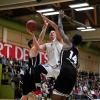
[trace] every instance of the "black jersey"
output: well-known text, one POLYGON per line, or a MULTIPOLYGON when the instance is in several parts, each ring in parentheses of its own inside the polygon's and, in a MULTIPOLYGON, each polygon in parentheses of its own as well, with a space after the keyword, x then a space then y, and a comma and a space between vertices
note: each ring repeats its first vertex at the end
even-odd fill
POLYGON ((31 74, 35 73, 34 72, 34 68, 40 64, 40 57, 39 53, 36 57, 32 57, 32 58, 29 57, 28 61, 29 71, 31 68, 31 74))
POLYGON ((61 55, 61 62, 63 63, 67 63, 69 60, 71 64, 76 67, 78 66, 78 54, 79 56, 78 51, 74 46, 72 48, 68 50, 64 49, 62 50, 61 55))
POLYGON ((22 78, 23 85, 22 86, 23 94, 25 95, 30 92, 33 91, 37 90, 36 89, 35 83, 36 81, 36 77, 34 69, 35 71, 34 67, 35 69, 36 65, 37 67, 40 62, 39 57, 39 53, 36 57, 30 58, 29 56, 28 61, 28 66, 29 66, 28 70, 25 71, 25 73, 22 78))
POLYGON ((29 57, 28 61, 28 65, 30 68, 34 67, 39 64, 40 64, 40 58, 39 53, 36 57, 32 57, 32 58, 29 57))

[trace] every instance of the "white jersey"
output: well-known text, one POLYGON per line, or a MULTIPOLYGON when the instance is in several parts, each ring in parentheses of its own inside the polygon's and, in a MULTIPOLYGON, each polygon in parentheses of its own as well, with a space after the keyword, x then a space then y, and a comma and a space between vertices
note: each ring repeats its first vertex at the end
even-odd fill
POLYGON ((55 40, 51 43, 46 43, 46 50, 48 58, 48 64, 53 67, 54 67, 59 64, 60 55, 61 49, 62 51, 62 47, 63 45, 57 40, 55 40))

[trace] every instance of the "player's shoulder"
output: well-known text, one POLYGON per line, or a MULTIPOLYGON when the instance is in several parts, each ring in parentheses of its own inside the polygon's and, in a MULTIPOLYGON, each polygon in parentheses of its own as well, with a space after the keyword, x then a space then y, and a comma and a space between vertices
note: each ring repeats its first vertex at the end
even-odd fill
POLYGON ((50 43, 52 42, 48 42, 44 44, 47 46, 52 44, 50 43))

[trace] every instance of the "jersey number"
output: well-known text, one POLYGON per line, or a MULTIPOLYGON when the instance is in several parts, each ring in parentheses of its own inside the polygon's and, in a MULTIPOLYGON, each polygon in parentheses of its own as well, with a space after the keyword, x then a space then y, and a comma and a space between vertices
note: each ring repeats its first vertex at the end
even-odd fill
POLYGON ((70 56, 69 54, 70 61, 71 59, 74 63, 75 65, 77 62, 77 56, 75 55, 73 55, 73 51, 70 51, 70 56))

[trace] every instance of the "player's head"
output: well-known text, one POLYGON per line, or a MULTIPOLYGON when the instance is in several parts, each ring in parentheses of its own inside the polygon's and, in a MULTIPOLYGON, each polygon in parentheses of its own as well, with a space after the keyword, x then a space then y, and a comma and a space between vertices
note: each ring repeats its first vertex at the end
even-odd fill
POLYGON ((72 44, 75 46, 79 45, 82 41, 82 36, 78 34, 75 34, 72 38, 72 44))
POLYGON ((54 30, 52 30, 49 35, 50 40, 52 41, 56 39, 56 34, 54 30))
POLYGON ((28 41, 28 44, 29 48, 32 48, 33 42, 32 38, 31 40, 28 41))

